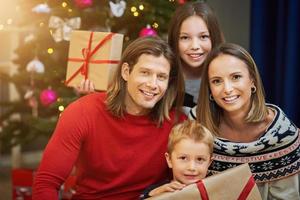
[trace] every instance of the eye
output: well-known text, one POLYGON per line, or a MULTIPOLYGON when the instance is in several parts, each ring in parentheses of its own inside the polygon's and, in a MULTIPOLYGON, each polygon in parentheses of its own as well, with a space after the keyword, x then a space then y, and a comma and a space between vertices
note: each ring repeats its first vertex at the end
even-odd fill
POLYGON ((187 156, 179 156, 178 159, 183 161, 187 160, 187 156))
POLYGON ((149 71, 143 70, 141 70, 140 73, 142 75, 149 75, 149 71))
POLYGON ((217 85, 221 84, 221 80, 219 79, 215 79, 211 80, 211 82, 213 85, 217 85))
POLYGON ((204 158, 200 157, 198 159, 197 157, 197 162, 200 163, 204 162, 206 160, 204 158))
POLYGON ((180 36, 179 39, 182 40, 188 40, 190 38, 188 36, 182 35, 184 36, 180 36))
POLYGON ((158 80, 163 81, 167 80, 168 78, 168 76, 163 74, 159 74, 158 76, 158 80))
POLYGON ((211 37, 207 34, 203 34, 205 35, 201 35, 200 38, 202 40, 206 40, 210 38, 211 37))
POLYGON ((242 78, 242 76, 238 74, 234 75, 233 75, 232 79, 234 80, 238 80, 242 78))

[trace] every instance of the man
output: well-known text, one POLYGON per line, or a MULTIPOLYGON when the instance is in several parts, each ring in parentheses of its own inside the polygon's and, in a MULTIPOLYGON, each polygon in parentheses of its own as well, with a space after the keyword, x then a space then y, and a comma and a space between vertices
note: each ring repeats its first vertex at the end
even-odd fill
POLYGON ((134 41, 124 51, 120 64, 108 89, 107 93, 94 93, 83 97, 71 104, 63 113, 60 118, 54 133, 45 150, 43 158, 36 174, 33 189, 33 200, 39 200, 58 199, 58 191, 75 165, 76 180, 74 199, 85 199, 136 200, 143 189, 152 184, 161 181, 167 177, 167 165, 164 159, 169 132, 175 123, 184 119, 183 115, 179 115, 179 111, 183 98, 183 79, 179 69, 173 64, 174 56, 167 43, 157 37, 144 37, 134 41), (176 104, 176 109, 171 109, 176 104))

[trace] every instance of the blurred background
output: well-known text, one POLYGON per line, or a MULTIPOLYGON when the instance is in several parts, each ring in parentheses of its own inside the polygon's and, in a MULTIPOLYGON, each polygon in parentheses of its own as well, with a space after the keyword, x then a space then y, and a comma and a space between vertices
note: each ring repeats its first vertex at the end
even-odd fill
MULTIPOLYGON (((51 135, 60 114, 69 103, 79 97, 74 90, 64 85, 67 64, 70 32, 77 29, 94 31, 115 32, 124 34, 124 47, 132 40, 145 35, 158 35, 166 39, 169 20, 177 6, 184 4, 187 0, 53 0, 0 0, 1 4, 0 11, 0 154, 0 189, 1 199, 12 199, 12 182, 11 177, 12 169, 36 169, 47 141, 51 135)), ((300 94, 298 84, 299 80, 299 63, 297 58, 300 53, 299 28, 300 24, 299 0, 205 0, 216 12, 222 29, 227 41, 237 43, 249 50, 253 56, 260 70, 265 87, 268 102, 279 105, 294 122, 298 127, 300 124, 300 105, 300 94)))

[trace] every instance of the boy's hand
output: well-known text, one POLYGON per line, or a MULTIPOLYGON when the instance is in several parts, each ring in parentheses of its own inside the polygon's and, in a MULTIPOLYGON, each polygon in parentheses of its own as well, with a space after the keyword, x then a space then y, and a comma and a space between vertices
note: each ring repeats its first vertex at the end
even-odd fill
POLYGON ((83 79, 80 84, 80 85, 75 88, 77 93, 80 94, 87 94, 95 92, 94 84, 88 79, 86 80, 83 79))
POLYGON ((172 181, 172 182, 165 184, 159 187, 152 190, 149 194, 149 196, 155 196, 165 192, 174 192, 174 191, 183 189, 186 185, 178 182, 179 181, 172 181))

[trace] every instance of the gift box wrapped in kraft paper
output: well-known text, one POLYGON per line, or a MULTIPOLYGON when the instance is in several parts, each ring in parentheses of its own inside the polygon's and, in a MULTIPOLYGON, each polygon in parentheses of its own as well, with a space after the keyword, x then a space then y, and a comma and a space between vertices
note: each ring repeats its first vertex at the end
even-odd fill
POLYGON ((194 184, 189 185, 183 189, 178 191, 172 192, 164 193, 155 197, 147 198, 147 200, 261 200, 261 196, 253 178, 248 164, 245 164, 232 168, 221 173, 206 178, 201 181, 194 184))
POLYGON ((82 80, 87 79, 91 80, 94 84, 96 90, 106 90, 113 73, 117 66, 120 60, 122 51, 123 43, 123 35, 114 33, 106 32, 75 31, 73 31, 71 35, 69 50, 69 54, 65 85, 74 87, 79 86, 82 80))

